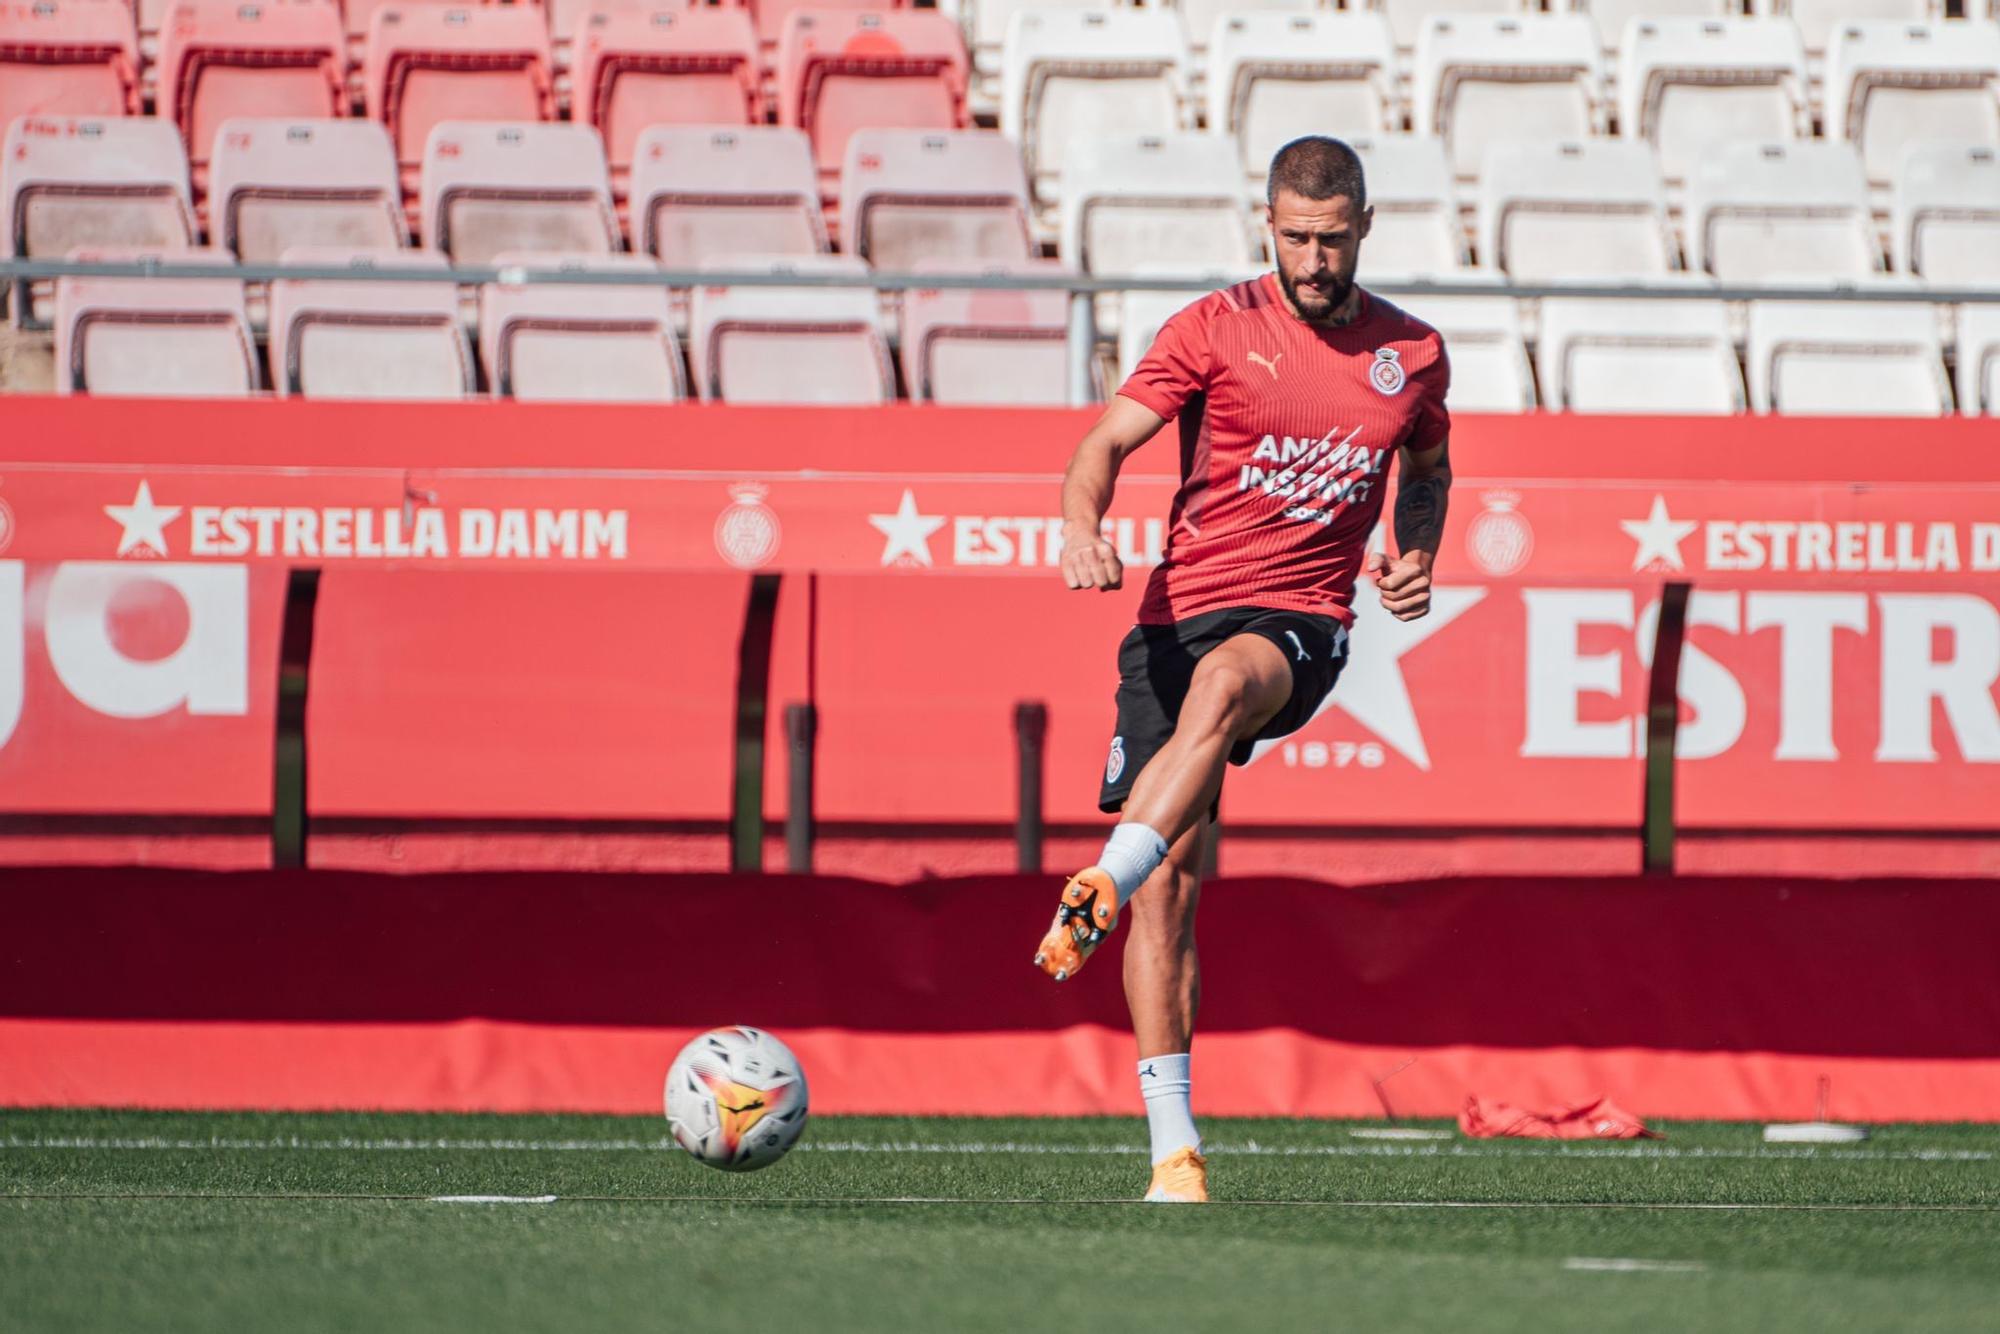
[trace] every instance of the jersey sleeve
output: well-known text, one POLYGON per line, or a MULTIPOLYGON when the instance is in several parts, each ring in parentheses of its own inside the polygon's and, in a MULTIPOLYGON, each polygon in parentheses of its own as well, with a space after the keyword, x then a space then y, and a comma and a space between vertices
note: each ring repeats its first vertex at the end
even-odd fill
POLYGON ((1445 401, 1450 383, 1450 368, 1447 350, 1441 334, 1432 333, 1436 354, 1426 365, 1412 374, 1412 387, 1418 394, 1418 405, 1404 446, 1416 453, 1428 451, 1444 441, 1449 432, 1450 420, 1445 401))
POLYGON ((1166 419, 1175 418, 1190 398, 1207 390, 1210 364, 1210 330, 1217 298, 1209 297, 1191 304, 1175 314, 1159 330, 1150 349, 1117 392, 1166 419))

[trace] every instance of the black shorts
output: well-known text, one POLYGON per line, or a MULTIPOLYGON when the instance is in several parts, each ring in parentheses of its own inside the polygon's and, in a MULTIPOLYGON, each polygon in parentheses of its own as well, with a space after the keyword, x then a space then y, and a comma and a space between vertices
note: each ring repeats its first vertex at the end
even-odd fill
POLYGON ((1293 687, 1285 704, 1255 735, 1236 744, 1228 760, 1234 765, 1248 764, 1255 742, 1289 735, 1311 718, 1334 686, 1347 657, 1347 629, 1338 619, 1324 615, 1252 607, 1227 609, 1168 624, 1136 625, 1120 644, 1116 723, 1100 791, 1100 809, 1108 813, 1120 811, 1140 770, 1173 734, 1198 661, 1234 635, 1249 633, 1264 637, 1284 652, 1293 672, 1293 687))

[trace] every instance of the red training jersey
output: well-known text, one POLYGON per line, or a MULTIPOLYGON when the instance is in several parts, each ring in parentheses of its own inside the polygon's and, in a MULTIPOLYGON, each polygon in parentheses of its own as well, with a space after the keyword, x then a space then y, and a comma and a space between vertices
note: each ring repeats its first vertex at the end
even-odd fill
POLYGON ((1171 318, 1118 393, 1179 424, 1182 482, 1174 500, 1164 560, 1153 572, 1140 607, 1140 623, 1165 623, 1235 606, 1295 610, 1351 620, 1353 586, 1384 502, 1388 462, 1398 447, 1427 450, 1446 438, 1449 367, 1440 333, 1389 302, 1363 290, 1357 320, 1344 327, 1323 327, 1301 320, 1286 303, 1274 272, 1198 299, 1171 318))

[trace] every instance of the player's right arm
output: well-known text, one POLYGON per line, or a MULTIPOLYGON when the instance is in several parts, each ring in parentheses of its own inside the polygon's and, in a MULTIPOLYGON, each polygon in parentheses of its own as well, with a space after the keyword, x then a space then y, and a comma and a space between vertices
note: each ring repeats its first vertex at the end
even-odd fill
POLYGON ((1167 420, 1132 398, 1115 394, 1103 414, 1079 443, 1068 464, 1062 486, 1063 542, 1061 565, 1064 580, 1070 589, 1114 590, 1122 585, 1122 565, 1112 544, 1102 537, 1102 521, 1112 499, 1117 474, 1124 459, 1158 432, 1167 420))

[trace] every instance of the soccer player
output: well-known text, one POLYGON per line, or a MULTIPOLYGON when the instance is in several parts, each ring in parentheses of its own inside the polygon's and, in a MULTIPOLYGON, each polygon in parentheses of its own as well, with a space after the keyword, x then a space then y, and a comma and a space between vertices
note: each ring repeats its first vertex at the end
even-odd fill
POLYGON ((1387 611, 1404 621, 1426 615, 1449 488, 1446 350, 1437 331, 1355 284, 1359 252, 1372 224, 1359 157, 1342 141, 1311 135, 1286 144, 1269 169, 1268 220, 1277 271, 1201 298, 1172 317, 1070 459, 1063 485, 1063 577, 1071 590, 1118 589, 1124 571, 1101 526, 1122 460, 1177 417, 1182 481, 1172 505, 1168 544, 1118 656, 1117 718, 1099 798, 1103 811, 1122 814, 1096 863, 1070 878, 1034 962, 1058 982, 1074 976, 1122 917, 1130 918, 1123 970, 1155 1165, 1146 1200, 1205 1201, 1206 1166, 1190 1105, 1189 1054, 1200 988, 1194 929, 1203 857, 1227 763, 1247 764, 1254 742, 1290 734, 1315 714, 1345 662, 1354 583, 1365 566, 1387 611), (1390 454, 1399 468, 1394 557, 1365 551, 1382 509, 1390 454))

